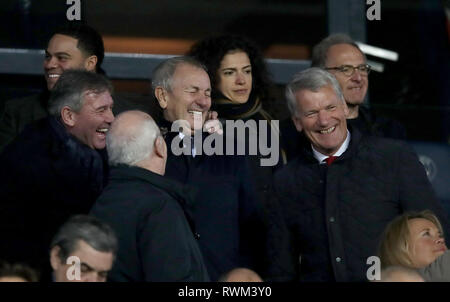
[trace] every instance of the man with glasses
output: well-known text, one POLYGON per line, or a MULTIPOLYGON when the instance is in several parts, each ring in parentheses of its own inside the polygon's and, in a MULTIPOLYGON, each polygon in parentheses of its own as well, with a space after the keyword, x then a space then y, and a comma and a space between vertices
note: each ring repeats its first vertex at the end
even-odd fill
MULTIPOLYGON (((344 34, 333 34, 324 39, 313 48, 312 59, 312 67, 318 67, 326 70, 333 74, 340 85, 349 110, 347 121, 348 125, 358 128, 363 134, 400 139, 406 139, 406 132, 404 126, 396 121, 384 117, 376 116, 364 103, 367 94, 369 82, 368 78, 371 68, 368 64, 365 56, 354 41, 348 36, 344 34)), ((288 160, 294 157, 298 154, 301 147, 301 141, 291 120, 284 120, 281 125, 284 138, 288 160)))

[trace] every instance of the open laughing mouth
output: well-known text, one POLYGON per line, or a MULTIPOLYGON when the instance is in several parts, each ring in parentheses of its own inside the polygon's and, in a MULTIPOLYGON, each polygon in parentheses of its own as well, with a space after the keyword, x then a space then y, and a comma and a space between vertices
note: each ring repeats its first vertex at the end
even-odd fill
POLYGON ((319 131, 321 134, 328 134, 334 131, 336 127, 337 126, 332 126, 334 127, 330 127, 330 128, 319 131))
POLYGON ((99 134, 100 137, 104 138, 109 129, 107 128, 100 128, 95 131, 99 134))

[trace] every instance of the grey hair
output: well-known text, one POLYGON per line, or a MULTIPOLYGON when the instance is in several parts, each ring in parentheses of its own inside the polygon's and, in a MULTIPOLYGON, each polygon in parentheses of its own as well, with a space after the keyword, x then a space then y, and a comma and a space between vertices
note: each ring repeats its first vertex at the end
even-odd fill
POLYGON ((308 90, 316 92, 323 87, 331 85, 336 94, 341 101, 345 104, 345 100, 340 86, 335 77, 330 73, 322 69, 315 67, 301 71, 295 74, 292 79, 287 85, 285 90, 285 94, 287 101, 287 103, 291 116, 297 116, 298 112, 298 107, 297 102, 294 94, 301 90, 308 90))
POLYGON ((100 252, 110 253, 116 254, 118 244, 116 235, 110 226, 95 217, 87 215, 77 215, 70 218, 61 226, 51 242, 50 249, 56 246, 60 247, 59 256, 60 260, 65 262, 68 257, 76 250, 79 242, 81 240, 85 242, 94 249, 100 252))
POLYGON ((79 112, 83 106, 84 100, 84 95, 88 92, 92 92, 98 94, 105 92, 113 93, 113 87, 110 81, 103 75, 83 70, 75 70, 71 69, 64 72, 60 77, 51 92, 48 108, 50 115, 59 117, 63 107, 67 106, 75 112, 79 112))
POLYGON ((205 70, 203 71, 207 72, 207 68, 201 63, 194 58, 189 56, 180 56, 178 57, 174 57, 166 60, 161 63, 153 70, 152 77, 152 87, 153 91, 158 87, 163 87, 166 91, 171 91, 172 85, 172 79, 176 69, 179 65, 184 64, 190 65, 205 70))
POLYGON ((353 39, 347 35, 342 33, 334 34, 327 37, 321 41, 316 45, 314 47, 312 51, 312 60, 311 67, 315 67, 324 68, 328 66, 326 66, 327 56, 328 50, 333 46, 339 44, 348 44, 354 47, 360 51, 363 56, 366 62, 366 57, 359 47, 353 39))
POLYGON ((133 166, 137 163, 149 157, 153 150, 154 143, 157 137, 161 136, 160 131, 153 119, 148 115, 136 122, 131 126, 123 126, 120 122, 120 118, 125 112, 118 115, 115 121, 113 122, 106 138, 106 143, 108 152, 108 156, 110 165, 114 165, 123 164, 133 166))

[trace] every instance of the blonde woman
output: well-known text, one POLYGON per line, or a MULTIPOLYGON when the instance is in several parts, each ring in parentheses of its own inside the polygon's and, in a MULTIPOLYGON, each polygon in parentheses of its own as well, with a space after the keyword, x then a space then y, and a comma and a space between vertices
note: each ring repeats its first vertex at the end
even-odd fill
POLYGON ((447 249, 441 224, 437 217, 430 210, 426 210, 421 212, 408 212, 394 219, 386 228, 380 245, 379 252, 382 267, 385 268, 392 266, 401 266, 411 268, 418 269, 426 281, 450 281, 450 254, 447 249))

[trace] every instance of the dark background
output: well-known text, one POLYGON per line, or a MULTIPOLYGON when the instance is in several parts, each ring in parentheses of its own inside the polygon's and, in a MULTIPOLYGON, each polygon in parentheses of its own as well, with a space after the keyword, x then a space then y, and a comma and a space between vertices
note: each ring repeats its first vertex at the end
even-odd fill
MULTIPOLYGON (((311 47, 329 34, 329 6, 327 0, 243 0, 239 1, 221 0, 127 0, 82 0, 82 20, 97 29, 105 38, 106 51, 118 51, 107 43, 110 38, 130 38, 146 39, 156 46, 159 41, 181 41, 181 47, 173 50, 167 47, 167 53, 180 53, 196 40, 211 34, 227 32, 244 34, 256 41, 269 58, 310 59, 311 47)), ((374 72, 370 73, 370 85, 369 98, 371 106, 380 113, 395 118, 406 125, 409 139, 450 142, 450 55, 448 25, 444 8, 447 1, 433 0, 390 0, 381 2, 381 21, 364 21, 365 43, 399 52, 399 60, 394 62, 368 56, 368 59, 383 63, 385 68, 383 73, 374 72)), ((29 48, 44 49, 52 31, 66 21, 66 0, 2 0, 0 7, 0 48, 29 48)), ((33 93, 43 88, 43 76, 0 74, 0 112, 6 99, 33 93)), ((149 102, 148 81, 127 81, 115 80, 116 91, 138 102, 149 102)), ((269 109, 279 120, 288 116, 283 93, 283 85, 275 85, 272 90, 274 97, 269 109)), ((120 51, 158 53, 142 46, 130 44, 129 49, 125 44, 120 51)))

